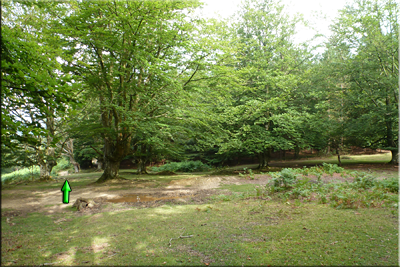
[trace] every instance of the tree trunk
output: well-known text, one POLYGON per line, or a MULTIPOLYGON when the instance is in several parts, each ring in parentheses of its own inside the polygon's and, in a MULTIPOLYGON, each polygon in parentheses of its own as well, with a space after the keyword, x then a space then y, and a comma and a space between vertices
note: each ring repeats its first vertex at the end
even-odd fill
POLYGON ((102 175, 96 182, 99 183, 104 182, 108 180, 114 179, 118 179, 119 177, 119 175, 120 161, 112 161, 108 160, 110 161, 105 161, 104 170, 103 174, 102 175))
POLYGON ((264 166, 264 161, 265 163, 264 159, 264 155, 263 153, 259 153, 258 155, 259 161, 259 167, 258 165, 257 169, 262 170, 264 166))
POLYGON ((341 166, 342 165, 340 155, 340 150, 338 146, 336 149, 336 152, 338 160, 339 166, 341 166))
POLYGON ((259 162, 259 164, 258 169, 261 170, 265 168, 269 169, 269 162, 271 153, 271 149, 268 149, 268 150, 258 154, 259 162))
POLYGON ((295 152, 294 159, 298 159, 299 157, 300 148, 296 145, 294 149, 295 152))
POLYGON ((65 143, 65 147, 64 145, 63 149, 66 154, 63 154, 68 156, 70 160, 70 162, 74 167, 75 174, 80 172, 80 165, 79 163, 75 161, 74 157, 73 140, 74 139, 70 139, 66 142, 65 143))
POLYGON ((286 150, 283 150, 283 160, 286 160, 286 150))
POLYGON ((125 156, 129 153, 130 149, 130 139, 125 141, 124 141, 119 138, 115 141, 111 140, 108 138, 104 138, 103 158, 104 170, 102 176, 95 182, 100 183, 113 179, 119 179, 119 173, 120 163, 125 156))
POLYGON ((393 149, 395 150, 389 150, 391 151, 391 155, 392 157, 390 163, 390 164, 397 165, 398 165, 399 161, 399 156, 398 149, 393 149))
POLYGON ((80 164, 76 162, 74 163, 76 164, 73 163, 75 173, 79 173, 80 171, 80 164))
POLYGON ((40 170, 40 179, 46 179, 50 178, 51 169, 50 171, 47 167, 47 164, 45 163, 41 163, 43 164, 39 164, 40 170))
MULTIPOLYGON (((40 178, 43 179, 49 179, 53 167, 57 165, 57 163, 55 159, 55 148, 50 146, 51 142, 52 143, 55 131, 54 128, 54 118, 50 115, 49 115, 46 119, 46 126, 49 131, 46 142, 46 147, 43 151, 39 148, 38 147, 37 155, 38 159, 38 163, 40 167, 40 178)), ((49 107, 50 114, 52 115, 52 111, 49 107)))
MULTIPOLYGON (((39 151, 38 156, 38 162, 40 169, 40 179, 49 179, 53 167, 57 165, 57 163, 55 160, 45 159, 44 159, 42 154, 43 152, 44 151, 39 151)), ((51 154, 51 152, 48 153, 51 154)), ((48 149, 50 149, 49 147, 48 149)))
POLYGON ((138 165, 137 174, 148 174, 146 168, 146 163, 147 163, 145 159, 140 158, 138 161, 138 165))

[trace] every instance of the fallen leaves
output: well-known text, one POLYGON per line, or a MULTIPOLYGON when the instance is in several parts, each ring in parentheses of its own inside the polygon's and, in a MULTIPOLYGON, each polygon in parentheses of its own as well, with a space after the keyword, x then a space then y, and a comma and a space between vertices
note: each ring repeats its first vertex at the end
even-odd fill
POLYGON ((22 247, 22 245, 18 245, 20 246, 16 246, 15 248, 8 249, 7 252, 12 251, 16 251, 14 250, 18 249, 22 247))

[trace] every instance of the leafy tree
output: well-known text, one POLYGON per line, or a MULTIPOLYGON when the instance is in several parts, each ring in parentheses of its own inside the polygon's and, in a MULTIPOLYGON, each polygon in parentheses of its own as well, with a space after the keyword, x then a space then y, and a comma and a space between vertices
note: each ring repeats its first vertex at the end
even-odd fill
POLYGON ((236 150, 257 156, 260 162, 259 168, 267 167, 272 151, 294 149, 298 151, 306 145, 306 140, 304 136, 303 126, 307 117, 306 111, 294 108, 291 103, 296 90, 302 83, 302 76, 304 72, 304 64, 312 57, 306 48, 294 44, 292 40, 295 33, 296 24, 300 22, 300 18, 290 18, 284 11, 284 7, 279 1, 249 0, 245 1, 239 14, 239 21, 233 28, 237 35, 240 51, 238 55, 237 74, 242 76, 243 85, 242 90, 232 91, 231 105, 224 109, 222 118, 225 129, 229 129, 229 133, 220 148, 219 153, 236 150))
POLYGON ((131 152, 131 144, 141 122, 153 120, 160 117, 169 117, 171 108, 177 105, 185 87, 193 78, 206 54, 193 41, 196 35, 195 30, 196 21, 186 15, 200 4, 194 1, 139 1, 125 2, 107 1, 103 2, 70 2, 71 14, 55 27, 69 46, 70 58, 65 59, 72 72, 85 83, 93 101, 98 101, 101 126, 97 131, 104 141, 104 172, 98 182, 118 178, 120 161, 131 152))
MULTIPOLYGON (((36 155, 34 163, 40 165, 40 176, 44 178, 49 176, 52 168, 57 164, 56 159, 58 155, 55 144, 59 141, 56 135, 56 127, 59 122, 57 117, 67 111, 67 104, 75 102, 72 96, 73 88, 69 83, 70 77, 61 73, 61 67, 56 59, 62 52, 56 36, 48 35, 48 25, 40 5, 36 6, 29 3, 8 2, 2 4, 2 27, 1 50, 2 81, 1 85, 2 111, 2 143, 12 156, 19 154, 18 150, 23 149, 27 153, 34 151, 36 155)), ((14 162, 19 164, 18 160, 14 162)))
POLYGON ((397 164, 398 160, 398 64, 399 33, 398 20, 399 11, 397 2, 389 0, 381 1, 356 1, 342 10, 337 21, 332 27, 333 33, 330 42, 331 53, 337 55, 330 60, 336 75, 341 77, 337 81, 337 85, 341 86, 344 82, 347 86, 342 89, 343 95, 342 108, 347 117, 345 124, 345 132, 347 142, 354 145, 365 147, 386 149, 392 151, 392 158, 391 162, 397 164))

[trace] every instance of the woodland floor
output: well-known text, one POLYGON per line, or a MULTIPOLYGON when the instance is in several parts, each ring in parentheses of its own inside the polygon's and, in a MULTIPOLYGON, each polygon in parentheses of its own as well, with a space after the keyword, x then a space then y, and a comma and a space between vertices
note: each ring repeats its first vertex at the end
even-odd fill
MULTIPOLYGON (((255 174, 254 179, 245 178, 234 175, 226 175, 218 176, 210 175, 187 178, 172 180, 167 183, 160 183, 152 180, 150 174, 148 179, 135 179, 111 181, 98 185, 91 182, 74 188, 74 184, 82 178, 59 177, 53 181, 45 183, 30 182, 14 187, 3 187, 1 197, 2 216, 16 216, 34 212, 41 212, 48 214, 64 212, 69 207, 79 198, 89 198, 94 200, 97 205, 93 208, 82 213, 96 213, 119 209, 126 209, 132 206, 145 208, 150 207, 156 207, 168 203, 176 203, 181 205, 187 203, 205 203, 210 196, 222 191, 218 187, 228 184, 242 185, 247 184, 255 184, 264 185, 268 183, 271 178, 268 174, 255 174), (61 189, 64 179, 68 179, 72 188, 69 204, 62 204, 62 194, 61 189), (106 205, 113 202, 117 205, 106 205), (46 184, 45 188, 39 187, 46 184)), ((374 173, 377 179, 383 179, 397 174, 398 168, 385 164, 360 164, 345 169, 374 173)), ((345 178, 336 173, 322 176, 321 180, 325 182, 352 180, 352 178, 345 178)), ((310 175, 309 179, 316 180, 314 176, 310 175)), ((225 194, 230 194, 229 190, 226 190, 225 194)), ((94 182, 96 179, 88 178, 94 182)))
MULTIPOLYGON (((393 266, 398 264, 398 209, 389 207, 381 208, 337 209, 324 204, 293 201, 284 203, 280 200, 250 197, 257 185, 266 185, 272 177, 266 174, 240 176, 237 172, 257 165, 242 165, 207 173, 180 173, 176 175, 135 175, 132 170, 121 170, 120 174, 125 179, 99 184, 94 183, 102 174, 98 172, 87 172, 56 178, 48 182, 33 181, 4 185, 1 191, 2 236, 1 240, 2 266, 37 265, 84 266, 105 265, 174 266, 262 266, 296 266, 303 265, 307 266, 326 265, 359 266, 376 265, 393 266), (95 206, 78 211, 73 205, 78 198, 94 199, 95 206), (71 188, 69 204, 63 204, 61 188, 67 178, 71 188)), ((346 171, 368 172, 378 179, 398 176, 398 168, 387 164, 353 165, 345 167, 346 171)), ((322 182, 352 181, 352 175, 343 176, 335 174, 322 176, 322 182)), ((278 171, 281 166, 275 165, 270 171, 278 171)), ((303 167, 305 162, 300 162, 297 167, 303 167)), ((309 176, 313 181, 318 178, 309 176)))

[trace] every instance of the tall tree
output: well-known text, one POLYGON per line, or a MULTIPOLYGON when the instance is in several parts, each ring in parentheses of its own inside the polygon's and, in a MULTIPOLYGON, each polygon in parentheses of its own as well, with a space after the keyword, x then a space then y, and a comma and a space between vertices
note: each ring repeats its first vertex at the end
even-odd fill
POLYGON ((301 76, 304 71, 304 64, 313 56, 302 46, 294 44, 293 39, 297 23, 302 21, 296 17, 292 18, 285 13, 284 6, 280 1, 264 0, 246 0, 238 14, 238 21, 234 28, 241 48, 238 56, 239 62, 236 67, 244 82, 243 90, 232 91, 232 104, 224 110, 225 126, 230 132, 229 137, 224 141, 219 153, 224 153, 231 150, 238 150, 258 157, 260 162, 259 168, 267 167, 272 153, 275 150, 299 149, 305 145, 305 139, 300 126, 304 123, 305 111, 300 109, 297 110, 291 106, 295 90, 299 87, 302 82, 301 76))
MULTIPOLYGON (((16 150, 31 147, 36 153, 35 163, 40 166, 40 174, 42 178, 49 177, 51 170, 56 164, 56 144, 58 140, 56 129, 59 116, 67 111, 69 105, 74 102, 73 93, 73 86, 69 83, 70 77, 62 73, 61 66, 56 59, 58 55, 62 54, 62 49, 56 35, 49 34, 49 26, 44 11, 40 5, 35 5, 29 2, 4 2, 2 6, 2 27, 1 50, 2 81, 1 86, 2 110, 2 144, 10 150, 13 155, 17 155, 16 150)), ((57 4, 49 3, 53 7, 57 4)))
POLYGON ((381 1, 371 0, 365 1, 357 0, 341 11, 336 23, 332 26, 333 34, 330 41, 330 48, 337 56, 330 58, 337 78, 337 87, 347 83, 347 88, 342 90, 344 94, 343 103, 343 110, 348 118, 345 123, 345 134, 349 143, 363 147, 378 148, 390 150, 392 154, 391 162, 397 164, 398 160, 398 97, 399 89, 398 85, 399 73, 398 63, 399 33, 398 21, 399 13, 399 8, 397 1, 387 0, 381 1))
POLYGON ((184 92, 185 87, 193 78, 206 54, 201 48, 194 45, 196 21, 186 15, 200 5, 195 1, 104 1, 100 2, 69 2, 71 14, 55 27, 69 44, 70 58, 66 60, 71 71, 85 83, 93 100, 98 101, 101 128, 96 130, 104 142, 104 172, 98 181, 101 182, 118 177, 120 161, 131 152, 132 139, 140 122, 149 121, 164 116, 171 117, 170 109, 179 103, 179 98, 184 92))

